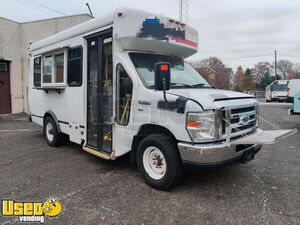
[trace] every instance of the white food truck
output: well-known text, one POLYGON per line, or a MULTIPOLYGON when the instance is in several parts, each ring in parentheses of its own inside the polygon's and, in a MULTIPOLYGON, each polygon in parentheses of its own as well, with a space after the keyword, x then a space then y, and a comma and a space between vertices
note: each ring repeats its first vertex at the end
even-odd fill
POLYGON ((277 138, 291 134, 294 130, 261 131, 258 127, 258 103, 252 96, 241 93, 212 88, 201 75, 187 63, 183 59, 197 52, 198 34, 196 30, 189 26, 173 19, 152 13, 133 9, 119 8, 110 16, 91 20, 32 44, 30 50, 29 106, 31 120, 42 126, 47 143, 51 146, 56 147, 69 141, 82 145, 83 150, 107 160, 113 160, 129 152, 132 163, 137 163, 138 169, 146 182, 153 187, 163 190, 170 188, 181 177, 184 163, 190 163, 204 166, 223 165, 235 162, 246 162, 252 159, 264 143, 273 143, 277 138))

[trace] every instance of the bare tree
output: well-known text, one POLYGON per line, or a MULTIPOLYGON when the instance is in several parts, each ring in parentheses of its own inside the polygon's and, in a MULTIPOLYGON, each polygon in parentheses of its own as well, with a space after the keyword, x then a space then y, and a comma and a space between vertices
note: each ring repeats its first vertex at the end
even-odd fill
POLYGON ((215 77, 214 82, 214 86, 219 89, 223 89, 228 90, 229 88, 229 79, 230 79, 228 74, 222 73, 223 74, 218 73, 215 77))
POLYGON ((217 66, 218 67, 225 68, 225 66, 221 60, 217 57, 208 57, 210 58, 205 58, 201 60, 189 61, 190 64, 195 68, 212 68, 217 66))
POLYGON ((288 78, 291 79, 300 79, 300 63, 295 63, 294 65, 293 63, 292 71, 287 75, 289 75, 288 78))
POLYGON ((287 79, 287 75, 292 72, 293 64, 293 63, 288 60, 279 60, 277 63, 277 67, 284 79, 287 79))
POLYGON ((261 79, 261 78, 265 76, 266 73, 270 73, 271 69, 272 71, 273 66, 268 62, 259 62, 256 64, 255 65, 253 69, 253 78, 255 79, 253 79, 257 84, 261 79))
POLYGON ((211 57, 200 60, 191 62, 190 63, 191 65, 195 67, 200 74, 212 85, 218 88, 223 89, 229 89, 230 80, 230 76, 229 71, 232 71, 231 68, 225 68, 225 66, 223 62, 217 57, 211 57))

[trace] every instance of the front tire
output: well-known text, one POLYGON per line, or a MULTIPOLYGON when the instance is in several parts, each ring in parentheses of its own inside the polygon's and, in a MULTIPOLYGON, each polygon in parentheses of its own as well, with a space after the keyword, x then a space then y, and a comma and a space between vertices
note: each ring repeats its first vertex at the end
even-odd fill
POLYGON ((52 147, 57 147, 62 145, 66 143, 67 139, 65 134, 61 133, 59 133, 55 122, 53 118, 51 117, 47 117, 44 122, 43 129, 43 133, 46 139, 48 145, 52 147))
POLYGON ((157 189, 162 190, 167 190, 173 186, 181 177, 183 172, 182 166, 182 162, 175 142, 171 139, 163 135, 151 135, 144 138, 139 145, 137 151, 137 163, 138 169, 143 178, 147 184, 157 189))

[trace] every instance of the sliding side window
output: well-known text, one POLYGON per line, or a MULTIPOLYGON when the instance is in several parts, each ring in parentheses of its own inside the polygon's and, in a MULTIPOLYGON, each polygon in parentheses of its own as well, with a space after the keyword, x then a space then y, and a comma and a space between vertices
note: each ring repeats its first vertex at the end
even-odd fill
POLYGON ((41 57, 38 57, 34 59, 34 65, 33 80, 34 87, 40 87, 41 85, 41 57))
POLYGON ((63 52, 58 53, 60 52, 49 55, 43 56, 42 59, 42 84, 45 84, 51 86, 59 86, 64 85, 65 81, 65 53, 63 52))
POLYGON ((68 78, 67 78, 69 87, 70 86, 81 86, 82 82, 82 47, 80 46, 81 47, 71 48, 68 51, 68 78))
POLYGON ((128 124, 129 120, 131 105, 133 86, 133 84, 131 79, 121 64, 117 64, 117 72, 116 77, 117 85, 116 90, 117 88, 116 105, 116 119, 118 124, 125 126, 128 124))
POLYGON ((43 83, 52 83, 52 69, 53 57, 51 56, 46 56, 48 57, 44 57, 43 62, 43 83))

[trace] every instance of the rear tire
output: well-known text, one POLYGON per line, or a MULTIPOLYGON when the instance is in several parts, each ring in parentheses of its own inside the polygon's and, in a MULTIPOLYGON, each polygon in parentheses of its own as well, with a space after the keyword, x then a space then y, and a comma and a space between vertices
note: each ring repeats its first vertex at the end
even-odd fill
POLYGON ((43 133, 46 139, 48 145, 52 147, 57 147, 67 143, 67 135, 58 132, 58 129, 54 120, 52 117, 47 117, 44 122, 43 129, 43 133))
POLYGON ((151 135, 144 138, 140 143, 137 150, 137 166, 140 173, 147 184, 157 189, 162 190, 167 190, 180 180, 182 176, 183 172, 182 165, 182 161, 177 147, 175 141, 163 135, 151 135))

